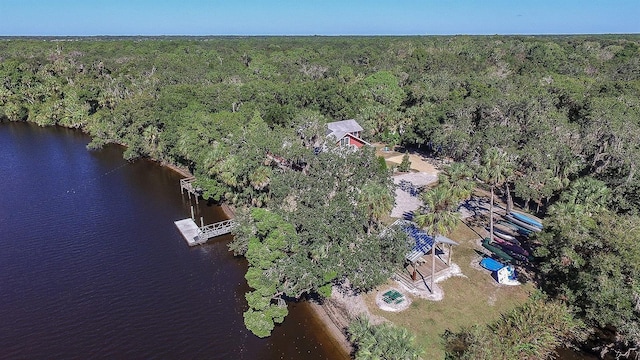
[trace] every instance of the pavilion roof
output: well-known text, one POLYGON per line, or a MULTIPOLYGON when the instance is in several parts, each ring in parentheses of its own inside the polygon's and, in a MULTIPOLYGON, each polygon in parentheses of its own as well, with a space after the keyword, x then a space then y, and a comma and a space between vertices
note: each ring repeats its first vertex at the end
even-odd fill
POLYGON ((459 245, 458 243, 442 235, 438 235, 434 237, 429 235, 425 232, 418 228, 416 224, 407 220, 399 220, 394 223, 400 224, 409 237, 411 237, 415 242, 415 244, 411 251, 406 256, 406 260, 412 263, 418 260, 422 256, 430 252, 435 244, 442 243, 452 245, 459 245))

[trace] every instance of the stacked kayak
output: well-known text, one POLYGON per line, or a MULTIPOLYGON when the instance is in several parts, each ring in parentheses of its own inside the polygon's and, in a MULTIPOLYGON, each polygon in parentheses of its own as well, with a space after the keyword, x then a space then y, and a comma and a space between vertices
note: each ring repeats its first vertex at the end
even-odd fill
POLYGON ((510 214, 514 217, 521 221, 523 221, 529 224, 537 227, 541 229, 543 228, 543 226, 541 222, 537 220, 530 216, 517 212, 511 211, 510 214))
POLYGON ((525 236, 529 236, 533 231, 527 229, 523 227, 517 225, 511 222, 504 220, 500 220, 496 223, 510 229, 513 231, 515 231, 519 234, 525 236))
POLYGON ((499 221, 493 224, 492 234, 489 226, 487 227, 489 237, 483 239, 482 246, 491 253, 490 257, 485 257, 480 261, 480 265, 494 274, 494 278, 501 284, 514 285, 519 285, 514 266, 508 264, 524 263, 530 261, 532 258, 531 254, 522 246, 521 241, 534 232, 541 232, 543 228, 541 221, 533 216, 513 211, 509 212, 503 216, 504 220, 499 221))
POLYGON ((494 238, 493 241, 486 237, 482 242, 482 246, 489 251, 499 258, 506 262, 512 263, 515 260, 526 262, 530 260, 528 252, 519 246, 508 242, 498 238, 494 238))
POLYGON ((493 238, 493 244, 499 246, 501 249, 514 258, 521 261, 526 261, 530 260, 530 256, 529 252, 520 246, 507 241, 503 240, 499 238, 493 238))
POLYGON ((509 254, 496 245, 491 244, 490 240, 489 238, 485 238, 482 242, 482 246, 501 259, 507 262, 511 262, 515 259, 509 254))
POLYGON ((517 234, 514 234, 514 230, 509 228, 509 227, 496 223, 495 223, 493 227, 493 229, 494 235, 504 240, 520 245, 519 241, 516 238, 517 234))
POLYGON ((520 213, 511 211, 511 212, 506 214, 504 217, 512 223, 527 230, 535 232, 540 232, 544 226, 540 222, 530 217, 520 213))

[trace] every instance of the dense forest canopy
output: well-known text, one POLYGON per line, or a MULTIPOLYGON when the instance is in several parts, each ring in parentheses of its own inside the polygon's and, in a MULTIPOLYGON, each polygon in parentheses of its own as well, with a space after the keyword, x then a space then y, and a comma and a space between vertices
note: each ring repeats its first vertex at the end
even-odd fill
POLYGON ((206 197, 248 209, 239 214, 241 226, 230 249, 250 260, 247 278, 254 291, 246 296, 250 307, 244 318, 251 330, 263 336, 286 315, 277 299, 297 298, 306 293, 327 294, 332 283, 348 281, 360 291, 377 285, 403 257, 407 244, 387 240, 398 234, 383 231, 381 220, 393 203, 388 168, 370 151, 351 153, 333 149, 318 155, 317 149, 323 146, 326 122, 354 118, 365 128, 364 139, 418 149, 474 166, 495 149, 507 155, 511 170, 496 191, 546 215, 549 225, 540 237, 541 286, 550 295, 570 304, 591 325, 619 329, 619 346, 639 344, 640 277, 640 254, 637 241, 640 210, 640 177, 638 171, 640 128, 640 35, 610 36, 276 37, 33 39, 0 39, 0 119, 79 128, 92 135, 91 149, 110 143, 126 144, 125 158, 147 157, 188 167, 196 174, 206 197), (367 268, 365 259, 378 262, 379 266, 367 268), (285 168, 273 159, 286 159, 285 168))
MULTIPOLYGON (((639 40, 637 36, 509 37, 372 37, 200 38, 196 39, 168 38, 153 40, 138 38, 58 41, 25 39, 9 39, 0 42, 0 102, 2 118, 83 128, 95 138, 94 145, 113 142, 128 144, 127 157, 150 156, 167 162, 187 164, 194 169, 205 160, 203 144, 219 143, 222 154, 238 144, 224 144, 219 140, 257 115, 276 133, 284 135, 307 116, 321 123, 355 117, 366 129, 366 138, 430 149, 457 160, 476 161, 487 147, 502 147, 516 158, 520 176, 514 179, 515 196, 541 207, 572 178, 593 173, 614 190, 615 206, 629 213, 638 212, 636 170, 640 84, 639 40)), ((221 183, 211 193, 221 195, 237 188, 221 183)))

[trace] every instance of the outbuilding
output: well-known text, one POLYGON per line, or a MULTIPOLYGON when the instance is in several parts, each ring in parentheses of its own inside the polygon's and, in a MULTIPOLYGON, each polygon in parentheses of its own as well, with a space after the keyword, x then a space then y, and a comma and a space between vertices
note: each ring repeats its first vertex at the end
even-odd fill
POLYGON ((365 145, 371 145, 360 137, 363 129, 354 119, 340 121, 327 123, 327 138, 334 140, 336 145, 348 147, 360 148, 365 145))

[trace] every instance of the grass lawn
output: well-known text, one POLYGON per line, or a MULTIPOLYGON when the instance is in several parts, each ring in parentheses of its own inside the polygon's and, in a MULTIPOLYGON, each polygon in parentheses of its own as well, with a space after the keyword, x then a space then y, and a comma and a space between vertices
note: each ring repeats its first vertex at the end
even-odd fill
MULTIPOLYGON (((453 262, 459 265, 465 277, 452 277, 439 283, 444 292, 444 300, 436 302, 413 297, 409 294, 413 302, 408 309, 397 313, 382 311, 375 304, 375 298, 377 291, 373 291, 363 296, 372 314, 384 317, 393 323, 407 328, 415 334, 418 345, 424 349, 423 359, 444 359, 444 349, 441 335, 447 330, 457 331, 462 327, 477 324, 484 324, 497 319, 503 313, 524 302, 534 289, 533 284, 526 284, 519 286, 508 286, 498 285, 487 270, 481 270, 476 266, 479 259, 476 249, 480 248, 477 244, 478 234, 464 224, 461 223, 455 231, 448 237, 460 243, 453 250, 453 262), (471 266, 473 261, 475 268, 471 266)), ((390 285, 397 287, 395 283, 390 282, 380 288, 390 285)))

